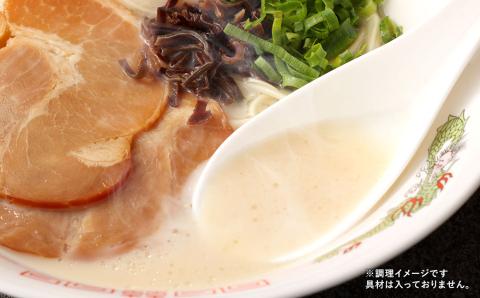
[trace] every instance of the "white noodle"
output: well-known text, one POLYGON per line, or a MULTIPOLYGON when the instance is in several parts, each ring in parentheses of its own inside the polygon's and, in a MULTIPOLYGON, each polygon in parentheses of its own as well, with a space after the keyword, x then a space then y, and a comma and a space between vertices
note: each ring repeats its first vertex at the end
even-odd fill
POLYGON ((286 90, 280 89, 264 81, 253 78, 236 78, 235 80, 237 83, 244 98, 243 100, 233 104, 224 106, 224 109, 227 114, 232 127, 237 128, 243 125, 249 120, 279 100, 290 93, 286 90))

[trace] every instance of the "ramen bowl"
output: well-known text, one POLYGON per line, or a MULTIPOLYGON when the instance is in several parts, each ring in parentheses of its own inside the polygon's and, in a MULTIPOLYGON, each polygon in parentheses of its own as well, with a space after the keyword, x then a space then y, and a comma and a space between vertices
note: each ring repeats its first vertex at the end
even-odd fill
MULTIPOLYGON (((427 137, 406 169, 394 185, 365 217, 344 234, 318 249, 312 256, 285 268, 239 280, 228 284, 202 288, 180 288, 173 290, 152 287, 148 288, 104 287, 66 278, 61 275, 50 274, 40 266, 28 265, 22 256, 4 249, 0 249, 0 291, 13 296, 26 297, 201 297, 295 297, 321 291, 357 276, 397 255, 410 247, 433 231, 462 206, 478 187, 480 182, 480 169, 476 165, 480 157, 480 85, 480 52, 478 52, 465 71, 439 114, 427 137)), ((446 4, 447 0, 426 0, 421 2, 410 0, 390 0, 385 7, 389 15, 403 25, 405 31, 413 30, 446 4)), ((290 235, 284 235, 286 242, 290 235)))

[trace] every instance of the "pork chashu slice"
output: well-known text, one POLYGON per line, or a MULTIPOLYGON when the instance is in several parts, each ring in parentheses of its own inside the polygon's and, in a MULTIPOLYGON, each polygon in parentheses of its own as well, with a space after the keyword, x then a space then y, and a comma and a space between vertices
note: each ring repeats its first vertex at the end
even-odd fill
POLYGON ((154 124, 159 118, 167 106, 164 84, 158 81, 134 81, 124 75, 118 63, 119 59, 132 57, 141 44, 137 22, 127 10, 109 1, 81 0, 6 0, 4 11, 12 36, 6 47, 0 50, 0 196, 16 203, 38 207, 62 208, 89 203, 103 198, 123 182, 131 168, 130 153, 133 136, 154 124))
POLYGON ((213 115, 206 123, 192 126, 186 124, 194 109, 195 101, 190 99, 184 99, 179 108, 169 109, 156 127, 142 134, 136 139, 132 152, 133 167, 130 175, 125 184, 106 200, 82 210, 49 210, 16 205, 0 200, 0 244, 15 250, 47 257, 70 257, 93 258, 101 256, 110 256, 128 251, 161 227, 163 220, 167 217, 173 216, 171 206, 178 202, 178 197, 186 180, 192 171, 212 155, 217 148, 232 132, 225 115, 217 103, 211 102, 208 106, 213 115))
POLYGON ((9 28, 8 28, 6 20, 4 15, 0 12, 0 48, 4 47, 6 43, 6 42, 10 36, 9 28))

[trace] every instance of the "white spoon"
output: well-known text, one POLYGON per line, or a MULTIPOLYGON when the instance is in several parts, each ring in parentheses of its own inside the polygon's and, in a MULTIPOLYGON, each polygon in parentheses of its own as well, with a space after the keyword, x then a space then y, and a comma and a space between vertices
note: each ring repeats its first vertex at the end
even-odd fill
POLYGON ((362 201, 361 207, 356 210, 336 228, 323 238, 322 243, 335 239, 365 215, 386 192, 398 178, 421 144, 448 95, 466 66, 478 48, 480 39, 480 0, 452 0, 443 10, 419 28, 401 37, 377 50, 354 61, 320 78, 283 99, 240 128, 227 139, 208 162, 194 190, 193 205, 195 214, 200 220, 202 200, 208 200, 203 195, 213 175, 221 166, 246 149, 273 136, 294 128, 337 119, 368 117, 371 122, 385 125, 385 116, 398 114, 400 110, 403 117, 408 117, 406 133, 400 136, 399 144, 404 144, 393 159, 383 177, 362 201))

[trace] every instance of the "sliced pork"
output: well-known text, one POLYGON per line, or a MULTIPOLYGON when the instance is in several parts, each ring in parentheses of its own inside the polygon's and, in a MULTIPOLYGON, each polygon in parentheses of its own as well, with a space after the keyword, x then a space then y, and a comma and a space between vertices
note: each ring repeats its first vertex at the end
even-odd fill
POLYGON ((205 123, 193 126, 186 124, 195 107, 195 99, 182 99, 180 107, 169 110, 155 128, 142 134, 136 139, 132 153, 133 163, 131 173, 125 184, 105 201, 81 210, 47 210, 20 206, 3 201, 0 205, 0 244, 16 250, 48 257, 74 256, 88 258, 124 252, 136 246, 142 238, 146 237, 161 227, 163 217, 167 212, 164 207, 167 200, 175 200, 190 173, 202 162, 209 158, 220 144, 230 135, 231 131, 223 112, 217 103, 210 103, 209 108, 213 116, 205 123))
POLYGON ((160 80, 148 79, 137 82, 125 76, 117 61, 125 57, 135 60, 132 56, 141 44, 137 21, 126 9, 110 1, 80 0, 59 1, 55 0, 7 0, 5 4, 5 16, 12 35, 6 46, 0 50, 0 197, 14 203, 36 207, 63 208, 82 205, 103 199, 124 183, 131 169, 131 145, 136 135, 155 124, 165 110, 167 103, 164 85, 160 80))
POLYGON ((5 17, 0 11, 0 48, 4 47, 5 46, 7 41, 10 36, 10 34, 5 17))

